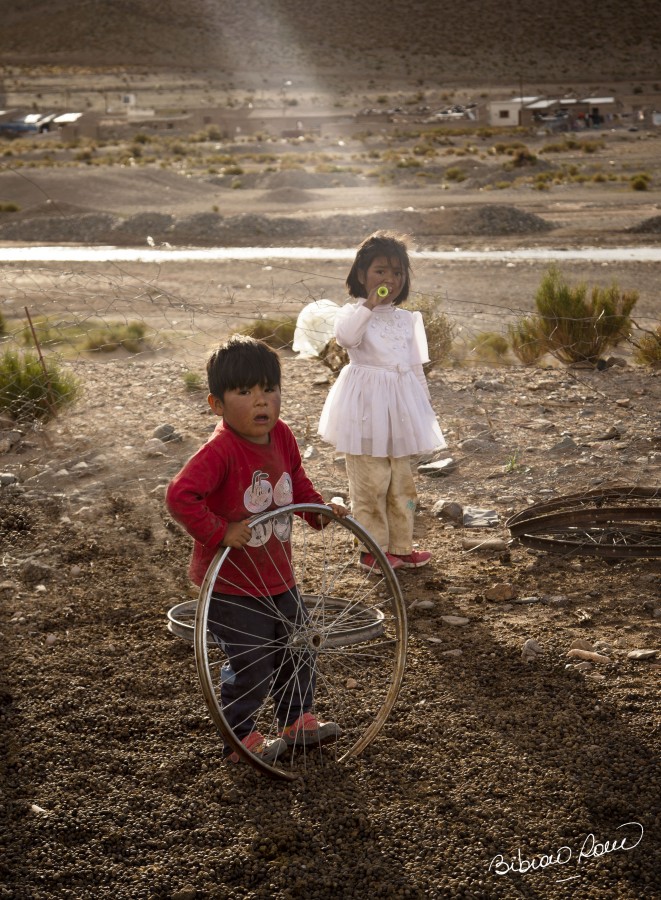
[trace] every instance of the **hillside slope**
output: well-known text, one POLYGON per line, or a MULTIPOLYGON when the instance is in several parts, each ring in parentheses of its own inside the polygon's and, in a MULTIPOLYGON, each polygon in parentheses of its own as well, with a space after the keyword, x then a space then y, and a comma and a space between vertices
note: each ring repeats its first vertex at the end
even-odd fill
POLYGON ((322 75, 345 70, 347 78, 357 71, 375 80, 395 75, 424 81, 429 78, 485 83, 490 80, 591 81, 659 78, 658 60, 661 56, 661 6, 654 0, 603 1, 577 0, 570 4, 554 0, 524 0, 509 7, 493 0, 382 0, 377 13, 371 4, 337 0, 330 5, 322 0, 179 0, 80 0, 76 4, 63 0, 4 0, 0 52, 7 65, 43 64, 129 67, 210 69, 228 76, 263 80, 283 72, 322 75))

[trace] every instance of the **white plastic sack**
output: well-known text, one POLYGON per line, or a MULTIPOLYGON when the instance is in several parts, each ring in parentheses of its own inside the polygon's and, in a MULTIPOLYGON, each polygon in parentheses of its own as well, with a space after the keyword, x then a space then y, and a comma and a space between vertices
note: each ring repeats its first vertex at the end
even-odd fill
POLYGON ((302 358, 310 358, 317 357, 334 334, 334 327, 336 315, 341 307, 329 299, 321 299, 312 302, 305 306, 298 315, 293 341, 292 348, 302 358))

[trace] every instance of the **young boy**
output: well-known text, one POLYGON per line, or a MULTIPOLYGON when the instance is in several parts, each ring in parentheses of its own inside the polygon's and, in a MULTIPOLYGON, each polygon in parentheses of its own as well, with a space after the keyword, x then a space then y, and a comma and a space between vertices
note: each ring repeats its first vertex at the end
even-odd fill
MULTIPOLYGON (((207 364, 210 408, 222 418, 208 442, 193 455, 169 485, 165 501, 172 516, 195 540, 189 572, 193 582, 200 585, 216 552, 220 546, 232 548, 215 584, 208 618, 209 628, 222 644, 229 661, 222 670, 221 701, 225 718, 246 748, 272 762, 291 745, 335 742, 341 731, 334 722, 320 723, 311 711, 315 684, 314 658, 296 659, 283 651, 289 629, 306 617, 290 566, 289 517, 270 520, 271 527, 252 530, 248 522, 251 515, 295 503, 325 503, 304 472, 297 443, 289 427, 279 419, 281 400, 281 370, 279 356, 262 341, 236 335, 211 354, 207 364), (280 736, 269 739, 256 730, 254 717, 269 693, 274 701, 280 736)), ((312 527, 323 528, 323 516, 305 515, 312 527)), ((327 504, 340 517, 348 514, 346 507, 327 504)))

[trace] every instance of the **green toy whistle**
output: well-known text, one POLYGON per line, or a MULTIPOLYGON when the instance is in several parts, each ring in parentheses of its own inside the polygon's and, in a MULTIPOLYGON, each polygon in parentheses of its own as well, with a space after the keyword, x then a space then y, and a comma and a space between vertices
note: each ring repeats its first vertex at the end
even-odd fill
POLYGON ((377 290, 377 295, 382 298, 384 298, 388 296, 389 292, 388 288, 385 286, 380 286, 377 290))

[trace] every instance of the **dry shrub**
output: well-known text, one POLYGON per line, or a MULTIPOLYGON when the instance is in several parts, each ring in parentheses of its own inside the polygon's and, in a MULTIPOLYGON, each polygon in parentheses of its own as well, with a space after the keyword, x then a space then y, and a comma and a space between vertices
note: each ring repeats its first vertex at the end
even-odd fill
POLYGON ((318 355, 322 361, 333 373, 337 374, 344 366, 348 364, 349 360, 347 351, 338 344, 335 338, 331 338, 318 355))
POLYGON ((486 362, 497 363, 502 363, 506 361, 509 345, 507 339, 502 335, 495 332, 481 332, 476 337, 473 345, 472 352, 480 359, 486 362))
POLYGON ((450 353, 455 334, 453 323, 441 309, 442 300, 438 295, 416 294, 415 298, 409 298, 408 305, 411 310, 421 312, 426 333, 430 358, 430 366, 446 360, 450 353))
POLYGON ((635 347, 634 354, 634 358, 638 363, 656 368, 661 367, 661 323, 652 331, 646 331, 644 335, 636 341, 631 340, 635 347))
POLYGON ((290 317, 265 318, 252 321, 239 330, 240 334, 249 336, 262 341, 275 349, 291 349, 293 342, 296 324, 296 320, 290 317))
POLYGON ((536 319, 532 317, 524 317, 508 327, 508 333, 511 347, 513 352, 522 363, 527 366, 537 363, 546 351, 540 336, 536 319))
POLYGON ((614 284, 605 288, 594 286, 589 293, 586 284, 571 286, 564 280, 556 267, 551 267, 543 278, 535 298, 538 316, 529 317, 523 325, 520 321, 514 328, 520 330, 523 341, 513 340, 513 346, 518 357, 523 343, 537 343, 542 352, 548 352, 566 364, 586 362, 596 365, 605 350, 618 344, 629 336, 632 326, 631 313, 638 299, 636 291, 623 292, 614 284))

